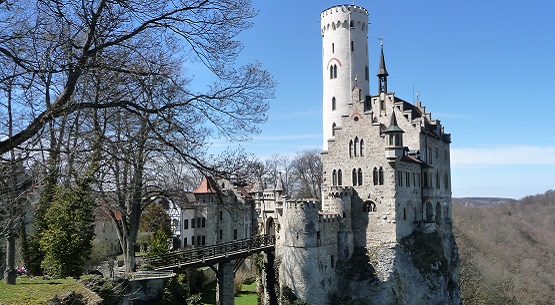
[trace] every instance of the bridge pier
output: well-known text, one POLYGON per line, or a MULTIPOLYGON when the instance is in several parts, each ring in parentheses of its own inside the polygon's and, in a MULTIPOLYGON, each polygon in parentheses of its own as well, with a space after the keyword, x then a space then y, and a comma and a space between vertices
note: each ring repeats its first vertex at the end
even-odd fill
POLYGON ((218 282, 216 296, 216 303, 219 305, 234 305, 234 266, 232 262, 228 261, 226 262, 222 262, 218 264, 217 281, 218 282))

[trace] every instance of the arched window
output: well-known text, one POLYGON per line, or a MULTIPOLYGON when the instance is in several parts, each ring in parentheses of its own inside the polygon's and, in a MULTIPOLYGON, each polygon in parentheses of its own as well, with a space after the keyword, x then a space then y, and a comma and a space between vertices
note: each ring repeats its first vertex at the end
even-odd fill
POLYGON ((353 140, 350 140, 349 145, 349 157, 352 158, 353 154, 353 140))
POLYGON ((449 178, 447 173, 445 173, 444 180, 444 184, 446 189, 448 190, 449 188, 449 178))
POLYGON ((406 220, 407 219, 406 212, 406 207, 403 207, 403 220, 406 220))
POLYGON ((375 167, 374 166, 373 173, 373 183, 374 185, 378 185, 378 169, 375 167))
POLYGON ((369 68, 367 65, 365 68, 365 80, 368 81, 369 81, 369 68))
POLYGON ((333 69, 334 75, 333 79, 334 78, 337 78, 338 70, 337 65, 334 65, 334 71, 333 69))
POLYGON ((340 187, 342 184, 342 172, 340 168, 337 173, 337 183, 340 187))
POLYGON ((441 221, 442 215, 441 206, 440 202, 437 202, 436 204, 436 208, 435 221, 436 223, 440 223, 441 221))
POLYGON ((351 51, 354 52, 354 41, 351 41, 351 51))
POLYGON ((433 220, 433 208, 431 202, 427 202, 426 205, 426 221, 432 222, 433 220))
POLYGON ((379 184, 382 185, 384 184, 384 176, 383 167, 380 167, 379 170, 379 184))
POLYGON ((330 66, 330 79, 333 79, 333 75, 334 71, 333 66, 330 66))
POLYGON ((337 185, 337 172, 334 168, 332 175, 332 185, 335 186, 337 185))
POLYGON ((364 153, 364 142, 362 138, 360 141, 360 155, 361 157, 364 156, 363 151, 364 153))
POLYGON ((354 22, 352 19, 350 22, 350 28, 353 29, 354 27, 354 22))
POLYGON ((336 136, 335 135, 336 124, 334 122, 332 125, 332 136, 336 136))
POLYGON ((357 153, 359 152, 357 152, 359 144, 359 140, 358 137, 355 137, 354 144, 354 156, 357 157, 357 153))
POLYGON ((358 182, 358 185, 361 186, 362 186, 363 182, 362 170, 360 167, 358 170, 358 180, 357 178, 358 182))
POLYGON ((352 184, 353 186, 357 186, 358 182, 357 184, 357 173, 356 169, 353 169, 352 172, 352 184))
POLYGON ((438 189, 440 188, 440 184, 439 171, 436 171, 436 188, 438 189))
POLYGON ((371 201, 367 201, 363 203, 362 208, 363 208, 363 212, 376 212, 376 206, 374 202, 371 201))
POLYGON ((335 110, 336 110, 336 98, 334 97, 332 97, 332 111, 335 110))
POLYGON ((428 187, 428 176, 427 172, 424 172, 423 177, 424 181, 424 185, 423 185, 425 188, 428 187))
POLYGON ((334 43, 332 43, 332 53, 334 53, 334 43))

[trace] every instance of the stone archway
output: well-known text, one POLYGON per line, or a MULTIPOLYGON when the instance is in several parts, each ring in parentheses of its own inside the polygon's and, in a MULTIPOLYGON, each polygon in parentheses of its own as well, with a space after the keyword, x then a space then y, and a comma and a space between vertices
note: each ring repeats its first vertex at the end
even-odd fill
POLYGON ((273 218, 269 216, 266 222, 266 235, 275 235, 275 223, 273 218))

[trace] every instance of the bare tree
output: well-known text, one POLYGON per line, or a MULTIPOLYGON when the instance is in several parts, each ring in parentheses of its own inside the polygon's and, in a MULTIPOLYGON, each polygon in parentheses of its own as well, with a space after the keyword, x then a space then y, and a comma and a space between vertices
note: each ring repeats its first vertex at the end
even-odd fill
POLYGON ((321 199, 323 169, 319 150, 307 150, 296 154, 292 162, 293 168, 293 175, 297 178, 298 184, 296 191, 296 197, 307 197, 321 199))

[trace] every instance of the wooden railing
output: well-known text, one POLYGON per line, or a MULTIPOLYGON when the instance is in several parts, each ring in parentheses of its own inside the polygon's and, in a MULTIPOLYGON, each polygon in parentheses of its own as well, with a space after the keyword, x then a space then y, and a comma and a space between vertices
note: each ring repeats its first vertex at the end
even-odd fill
POLYGON ((262 236, 256 236, 251 238, 239 240, 208 246, 199 247, 192 249, 175 251, 165 255, 145 258, 142 264, 157 270, 186 267, 190 267, 215 264, 219 261, 225 261, 247 256, 253 253, 264 251, 273 250, 275 245, 275 236, 271 235, 266 235, 262 236))

